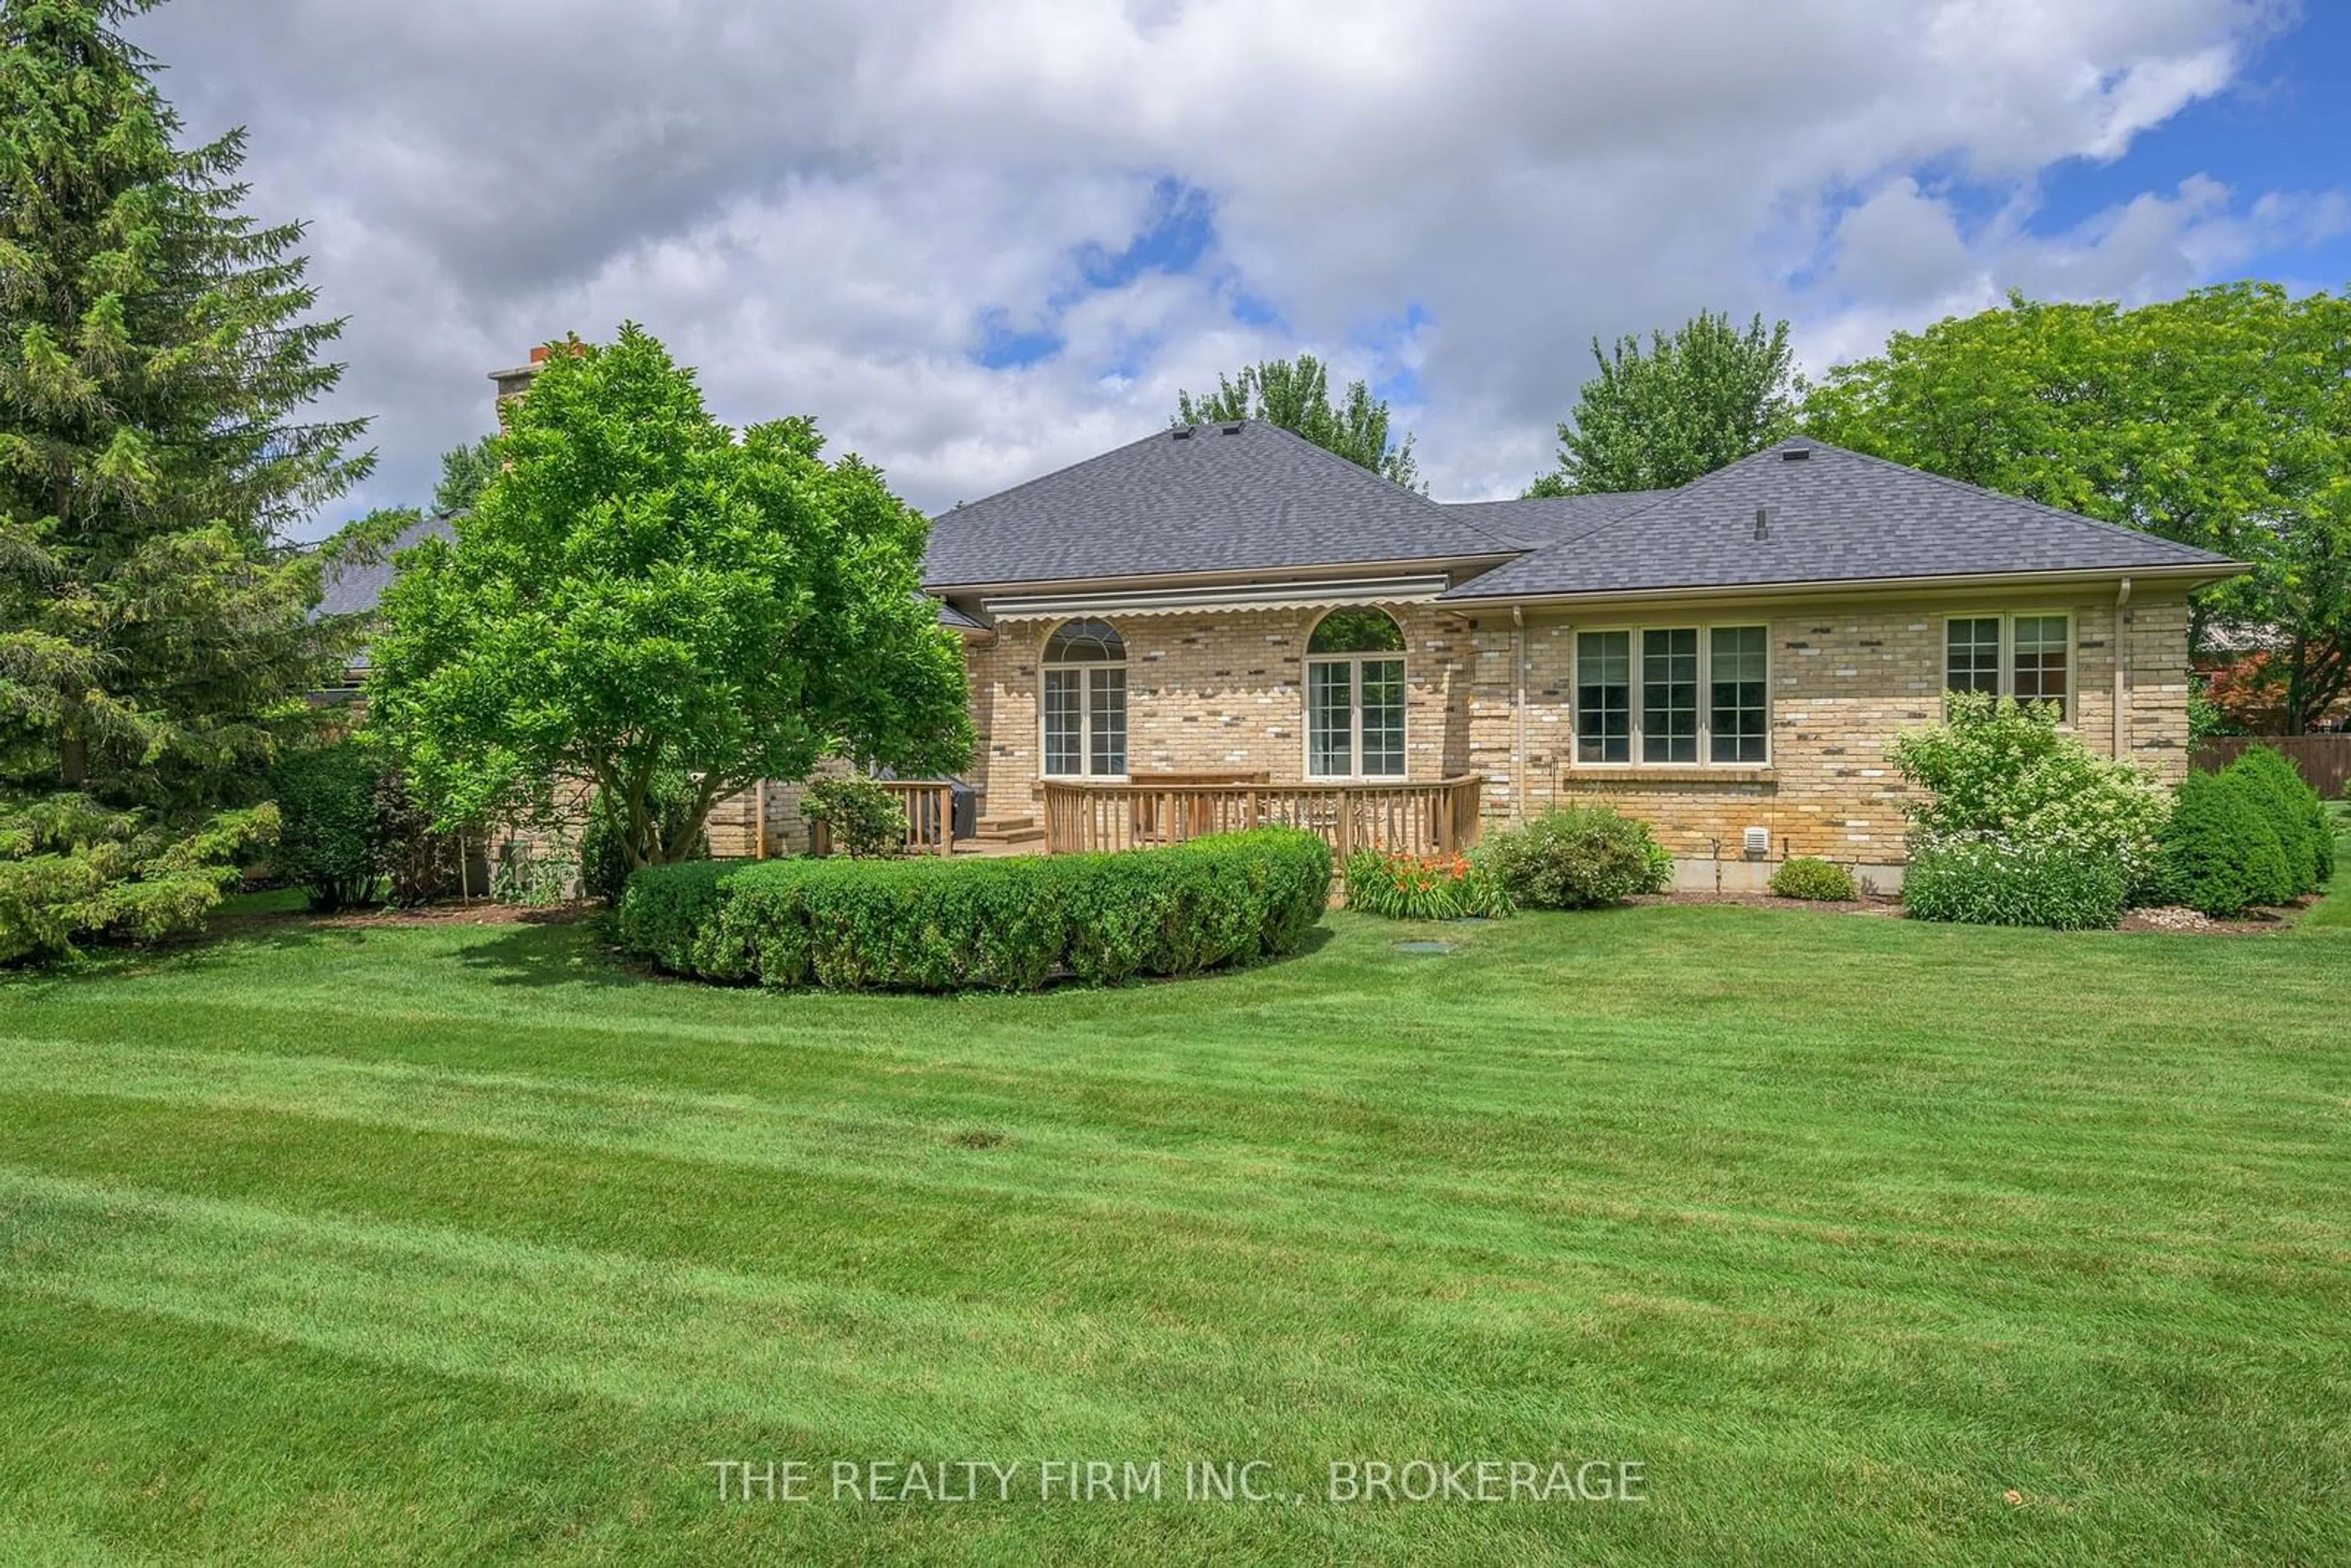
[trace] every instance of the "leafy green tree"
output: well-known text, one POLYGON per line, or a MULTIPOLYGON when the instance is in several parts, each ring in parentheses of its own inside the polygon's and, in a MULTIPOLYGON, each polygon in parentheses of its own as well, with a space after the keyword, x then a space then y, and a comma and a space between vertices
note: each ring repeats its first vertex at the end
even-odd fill
POLYGON ((486 436, 477 441, 459 445, 443 454, 442 475, 433 496, 433 512, 440 517, 469 509, 490 477, 497 471, 496 462, 491 455, 492 438, 486 436))
POLYGON ((1426 491, 1414 458, 1412 435, 1393 440, 1391 413, 1386 400, 1374 398, 1364 381, 1351 382, 1336 402, 1330 397, 1327 367, 1313 355, 1301 353, 1294 360, 1271 360, 1243 368, 1236 377, 1220 374, 1217 391, 1197 397, 1179 390, 1178 409, 1171 425, 1202 424, 1256 418, 1291 431, 1318 445, 1408 488, 1426 491))
POLYGON ((2199 597, 2197 632, 2215 623, 2275 632, 2281 647, 2259 662, 2291 732, 2300 732, 2351 689, 2351 298, 2317 294, 2297 298, 2277 286, 2245 282, 2127 310, 2111 303, 2045 304, 2013 296, 2006 307, 1893 337, 1884 355, 1834 369, 1806 402, 1806 423, 1825 440, 2230 556, 2253 566, 2252 574, 2199 597))
POLYGON ((335 386, 341 367, 319 359, 341 323, 312 319, 298 225, 263 226, 243 212, 241 131, 190 150, 176 145, 180 121, 151 81, 153 63, 116 31, 154 0, 0 0, 0 959, 44 956, 96 934, 157 936, 200 922, 233 875, 234 861, 274 829, 263 781, 277 743, 305 724, 303 695, 333 670, 350 628, 309 618, 329 554, 287 548, 284 531, 344 490, 370 464, 343 453, 362 422, 301 422, 298 412, 335 386))
POLYGON ((445 826, 551 812, 559 782, 590 780, 629 869, 682 859, 701 838, 712 803, 762 779, 799 780, 825 757, 850 757, 919 774, 962 766, 972 744, 958 646, 917 588, 928 522, 885 490, 878 472, 852 455, 828 465, 812 421, 789 418, 734 433, 706 413, 694 377, 633 324, 613 343, 552 356, 491 447, 499 465, 450 541, 429 540, 405 557, 371 648, 371 725, 402 761, 410 784, 445 826), (658 781, 676 773, 694 780, 684 812, 660 810, 658 781))
POLYGON ((1529 488, 1529 497, 1673 488, 1749 455, 1795 432, 1797 406, 1786 320, 1766 328, 1760 314, 1742 330, 1723 315, 1702 313, 1670 334, 1655 330, 1646 352, 1634 335, 1620 338, 1610 353, 1592 342, 1599 374, 1583 385, 1569 420, 1558 426, 1558 466, 1529 488))

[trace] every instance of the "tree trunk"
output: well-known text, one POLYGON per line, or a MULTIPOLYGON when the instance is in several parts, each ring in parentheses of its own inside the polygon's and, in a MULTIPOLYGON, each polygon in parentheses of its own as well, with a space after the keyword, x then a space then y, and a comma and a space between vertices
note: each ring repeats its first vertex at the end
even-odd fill
POLYGON ((81 729, 78 712, 69 706, 60 729, 59 739, 59 773, 62 784, 69 790, 79 790, 89 779, 88 741, 81 729))

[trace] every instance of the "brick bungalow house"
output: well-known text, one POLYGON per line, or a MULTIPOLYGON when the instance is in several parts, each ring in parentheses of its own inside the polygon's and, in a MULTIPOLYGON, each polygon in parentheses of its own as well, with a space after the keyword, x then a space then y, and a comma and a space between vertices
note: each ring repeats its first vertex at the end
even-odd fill
MULTIPOLYGON (((2176 779, 2188 767, 2189 594, 2241 570, 2227 559, 1804 439, 1792 439, 1673 491, 1455 504, 1434 503, 1270 424, 1250 421, 1169 429, 935 517, 923 578, 943 622, 961 634, 979 746, 969 772, 982 841, 1042 849, 1049 807, 1083 809, 1109 843, 1167 837, 1165 816, 1233 811, 1332 825, 1389 814, 1385 839, 1420 843, 1467 837, 1455 803, 1496 822, 1573 800, 1604 800, 1650 822, 1689 885, 1757 886, 1787 854, 1818 854, 1852 865, 1887 889, 1900 880, 1904 789, 1884 754, 1894 733, 1938 718, 1943 692, 1957 687, 2054 701, 2088 745, 2176 779)), ((710 823, 716 853, 803 848, 798 786, 774 785, 721 803, 710 823)), ((388 564, 353 570, 330 589, 328 609, 371 609, 392 574, 388 564)), ((546 351, 494 376, 500 406, 525 393, 546 351)), ((449 528, 434 518, 400 543, 449 528)))
POLYGON ((2188 765, 2189 593, 2241 570, 2225 559, 1800 437, 1672 491, 1447 505, 1429 501, 1270 424, 1247 422, 1171 429, 949 512, 935 520, 924 582, 963 640, 980 747, 968 779, 981 795, 982 837, 1028 837, 1050 789, 1070 799, 1163 779, 1369 785, 1470 779, 1489 822, 1573 800, 1604 800, 1650 822, 1691 885, 1754 886, 1786 854, 1817 854, 1855 865, 1884 887, 1899 882, 1903 788, 1884 754, 1895 732, 1937 719, 1943 692, 1959 687, 2054 701, 2088 745, 2176 779, 2188 765))

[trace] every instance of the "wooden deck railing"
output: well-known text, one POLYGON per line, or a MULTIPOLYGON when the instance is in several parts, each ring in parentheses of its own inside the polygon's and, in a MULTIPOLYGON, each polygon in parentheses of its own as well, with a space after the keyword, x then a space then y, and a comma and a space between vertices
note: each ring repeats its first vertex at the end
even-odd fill
POLYGON ((1463 776, 1428 783, 1181 783, 1137 779, 1125 783, 1046 781, 1042 787, 1048 852, 1119 850, 1181 842, 1207 834, 1268 826, 1290 826, 1318 832, 1342 859, 1358 849, 1373 847, 1416 854, 1454 853, 1470 847, 1479 838, 1481 778, 1463 776))
MULTIPOLYGON (((953 823, 952 786, 946 781, 883 779, 875 781, 894 797, 905 815, 907 825, 904 852, 909 854, 952 854, 953 823)), ((831 852, 828 831, 820 824, 811 824, 811 852, 820 856, 831 852)))

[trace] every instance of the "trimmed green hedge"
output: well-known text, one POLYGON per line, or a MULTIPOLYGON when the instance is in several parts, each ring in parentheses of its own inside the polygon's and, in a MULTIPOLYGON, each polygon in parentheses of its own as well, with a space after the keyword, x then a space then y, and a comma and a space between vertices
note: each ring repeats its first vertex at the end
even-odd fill
POLYGON ((1188 975, 1295 950, 1325 913, 1332 875, 1331 852, 1319 836, 1293 830, 1271 829, 1202 839, 1182 846, 1117 853, 962 860, 707 862, 648 869, 631 876, 615 915, 621 946, 670 972, 716 981, 846 988, 1032 990, 1063 975, 1087 983, 1113 984, 1141 977, 1188 975))

